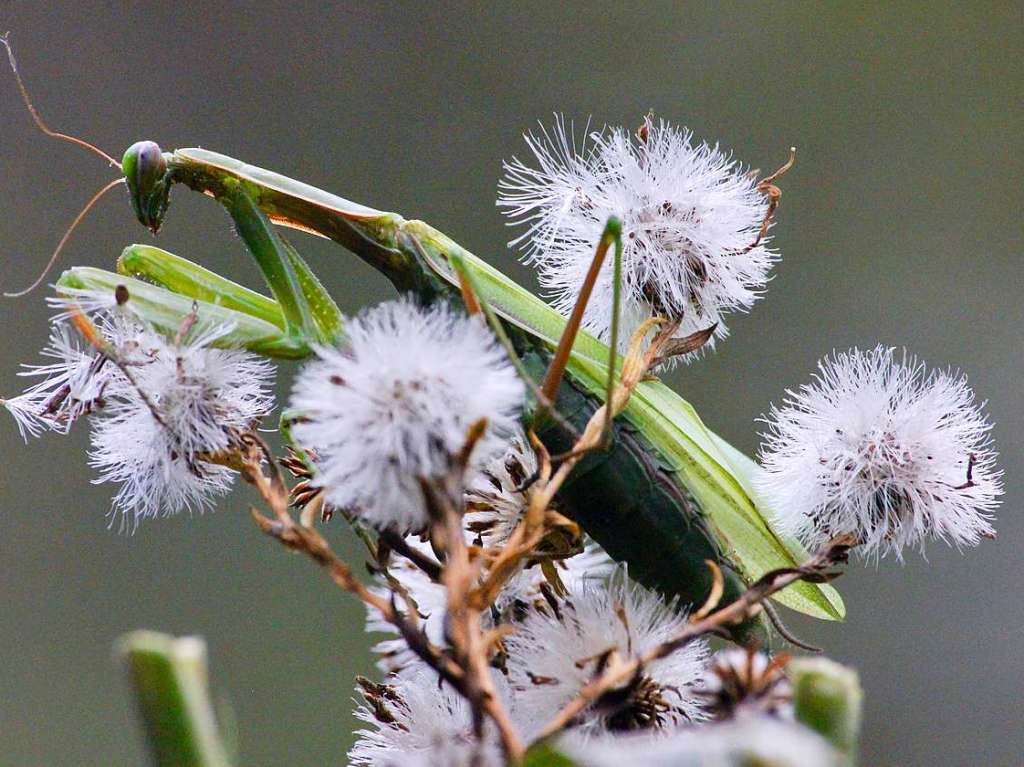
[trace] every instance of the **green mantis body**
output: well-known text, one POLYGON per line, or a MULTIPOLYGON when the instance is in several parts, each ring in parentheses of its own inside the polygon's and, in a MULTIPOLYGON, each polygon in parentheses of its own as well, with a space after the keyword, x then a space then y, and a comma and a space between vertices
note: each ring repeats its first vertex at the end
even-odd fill
MULTIPOLYGON (((65 288, 113 286, 135 276, 130 287, 136 305, 155 322, 171 328, 174 315, 194 299, 204 302, 204 311, 230 314, 237 327, 232 341, 272 356, 298 358, 308 355, 312 344, 336 342, 343 336, 340 315, 300 256, 276 234, 274 224, 302 230, 336 241, 379 270, 402 292, 412 292, 423 302, 460 300, 460 275, 470 281, 482 301, 502 319, 526 368, 539 381, 567 322, 547 304, 427 224, 359 205, 308 185, 200 148, 163 153, 152 142, 140 142, 125 155, 124 169, 138 219, 155 232, 164 220, 172 184, 179 183, 215 198, 225 206, 268 280, 274 301, 168 253, 142 245, 127 249, 119 263, 120 276, 82 267, 66 273, 60 282, 65 288)), ((704 560, 716 561, 726 578, 723 604, 736 598, 746 584, 770 569, 793 566, 806 555, 797 544, 772 532, 749 482, 757 466, 706 428, 690 405, 658 380, 641 382, 616 424, 609 450, 585 458, 559 496, 560 506, 617 559, 628 562, 631 576, 689 604, 701 605, 711 590, 712 574, 704 560)), ((603 402, 611 355, 608 347, 583 332, 577 337, 554 408, 579 430, 603 402)), ((840 597, 830 586, 800 582, 778 596, 781 603, 820 618, 841 619, 844 611, 840 597)), ((562 427, 548 422, 538 433, 553 454, 566 451, 572 442, 562 427)), ((734 632, 739 640, 751 634, 752 623, 734 632)))

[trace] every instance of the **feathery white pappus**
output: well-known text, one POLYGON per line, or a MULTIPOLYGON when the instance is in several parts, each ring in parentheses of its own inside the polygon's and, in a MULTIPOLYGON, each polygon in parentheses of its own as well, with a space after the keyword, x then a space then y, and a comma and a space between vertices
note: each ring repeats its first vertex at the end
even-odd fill
POLYGON ((213 497, 228 492, 236 473, 225 467, 207 462, 203 457, 232 448, 239 434, 252 428, 274 405, 268 388, 274 374, 270 362, 243 350, 210 347, 231 328, 194 329, 193 338, 177 344, 139 325, 136 336, 117 350, 124 366, 131 370, 133 382, 121 388, 120 396, 107 399, 100 417, 92 419, 90 463, 101 472, 95 483, 114 482, 121 485, 114 497, 114 508, 138 522, 142 518, 185 511, 201 511, 210 506, 213 497))
MULTIPOLYGON (((687 624, 687 616, 659 595, 629 580, 621 569, 607 582, 584 582, 582 589, 569 595, 557 608, 533 609, 505 640, 509 673, 515 701, 515 717, 521 722, 526 737, 533 737, 590 680, 611 651, 623 658, 635 656, 677 635, 687 624)), ((666 729, 707 718, 694 685, 702 679, 708 654, 707 643, 699 639, 646 666, 642 677, 606 694, 582 714, 574 727, 584 736, 638 729, 666 729)))
POLYGON ((485 417, 489 424, 471 459, 477 468, 501 451, 518 422, 525 388, 503 350, 481 317, 466 317, 441 304, 425 310, 406 299, 385 303, 356 317, 346 326, 347 342, 345 348, 318 348, 318 359, 305 367, 296 380, 290 405, 302 415, 292 430, 297 441, 318 453, 317 472, 312 482, 325 490, 325 500, 333 506, 355 512, 370 524, 420 530, 428 520, 418 477, 440 476, 448 469, 451 457, 463 447, 470 426, 485 417))
MULTIPOLYGON (((58 320, 52 323, 48 342, 40 355, 54 361, 40 365, 25 365, 18 375, 40 379, 18 396, 2 402, 16 420, 22 437, 37 436, 44 430, 67 433, 75 421, 101 407, 106 397, 120 395, 128 383, 117 367, 85 341, 64 321, 58 320)), ((97 317, 97 324, 102 334, 117 348, 124 348, 128 340, 137 333, 137 325, 120 317, 103 314, 97 317)))
POLYGON ((1003 488, 989 434, 991 427, 964 376, 945 371, 926 373, 925 366, 906 354, 896 360, 894 350, 880 346, 871 351, 852 350, 821 360, 815 380, 788 394, 783 406, 770 409, 761 457, 765 471, 757 484, 772 505, 779 525, 814 551, 839 534, 855 534, 865 556, 901 555, 906 546, 923 546, 926 539, 936 537, 956 546, 973 545, 994 532, 990 522, 1003 488))
MULTIPOLYGON (((554 306, 565 315, 572 311, 608 217, 615 216, 622 221, 622 341, 624 349, 633 330, 654 313, 680 320, 679 338, 716 324, 715 339, 728 334, 722 314, 749 308, 761 294, 777 255, 767 248, 767 237, 753 247, 769 206, 748 171, 716 146, 694 142, 691 133, 661 121, 646 120, 643 141, 621 127, 588 133, 580 147, 562 118, 556 116, 555 127, 524 137, 536 158, 537 168, 516 159, 506 163, 497 203, 513 222, 528 227, 511 245, 523 244, 526 262, 536 265, 542 285, 551 292, 554 306)), ((598 278, 584 320, 584 328, 609 341, 613 303, 613 265, 610 255, 598 278)))
POLYGON ((89 462, 100 471, 95 483, 112 482, 121 484, 113 499, 113 512, 132 525, 144 517, 204 509, 231 487, 234 471, 205 461, 203 457, 229 448, 238 434, 249 429, 274 406, 268 389, 274 370, 268 361, 241 350, 211 348, 231 327, 203 327, 199 317, 182 343, 173 342, 140 322, 129 305, 118 306, 113 294, 81 291, 49 300, 61 312, 54 317, 49 341, 41 354, 54 362, 28 367, 21 375, 43 378, 18 397, 2 403, 15 416, 23 435, 40 433, 44 429, 66 434, 77 419, 88 417, 91 425, 89 462), (66 320, 74 314, 87 316, 107 347, 103 352, 80 338, 66 320))
POLYGON ((473 735, 472 716, 468 702, 447 685, 439 683, 435 672, 423 671, 412 676, 388 680, 388 684, 361 683, 364 702, 356 708, 355 716, 371 727, 357 731, 357 741, 348 754, 351 764, 375 767, 495 767, 505 764, 491 721, 486 722, 484 743, 478 743, 473 735))
POLYGON ((580 767, 617 767, 628 764, 641 764, 645 767, 679 767, 683 765, 700 765, 704 767, 731 767, 735 765, 771 765, 775 767, 842 767, 850 761, 834 750, 828 741, 808 728, 767 715, 746 714, 725 722, 713 723, 697 728, 683 728, 670 733, 633 733, 587 739, 577 738, 571 730, 557 741, 557 746, 580 767))

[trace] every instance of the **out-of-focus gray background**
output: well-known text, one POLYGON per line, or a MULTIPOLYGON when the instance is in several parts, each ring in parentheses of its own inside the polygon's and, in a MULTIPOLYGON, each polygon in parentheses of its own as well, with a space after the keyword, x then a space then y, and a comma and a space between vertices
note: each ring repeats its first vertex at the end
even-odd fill
MULTIPOLYGON (((838 3, 512 4, 168 3, 85 3, 7 2, 0 3, 0 29, 10 29, 37 105, 56 127, 90 139, 118 156, 135 139, 216 149, 370 204, 430 221, 528 284, 532 277, 505 247, 509 233, 493 204, 501 160, 525 150, 519 134, 555 111, 583 120, 633 125, 649 109, 729 148, 752 167, 774 168, 798 145, 798 166, 786 177, 775 242, 785 257, 763 303, 730 323, 734 333, 715 354, 673 376, 711 426, 749 452, 757 447, 755 419, 788 387, 805 381, 822 353, 853 345, 902 344, 935 365, 962 367, 989 406, 1008 486, 997 539, 963 555, 935 544, 923 559, 852 568, 840 583, 850 614, 845 626, 792 619, 798 632, 860 669, 867 694, 865 765, 1019 764, 1024 753, 1024 601, 1022 594, 1022 288, 1022 11, 1020 3, 910 3, 888 8, 838 3)), ((90 485, 84 432, 22 444, 10 420, 0 430, 0 764, 99 765, 139 763, 143 753, 123 681, 110 656, 113 638, 137 626, 204 635, 210 642, 214 687, 232 701, 245 764, 338 765, 351 741, 352 676, 371 668, 361 610, 309 564, 261 537, 247 518, 248 491, 240 490, 211 515, 151 521, 130 538, 107 528, 108 487, 90 485)), ((33 131, 10 77, 0 70, 0 287, 11 290, 30 282, 79 205, 113 173, 99 159, 33 131)), ((257 275, 216 204, 178 189, 159 244, 256 285, 257 275)), ((120 192, 103 202, 75 236, 63 262, 110 266, 125 244, 150 241, 120 192)), ((32 361, 48 333, 42 295, 0 303, 0 393, 14 393, 18 361, 32 361)), ((348 311, 391 295, 385 281, 331 244, 294 237, 348 311)), ((358 550, 337 526, 338 547, 358 561, 358 550)))

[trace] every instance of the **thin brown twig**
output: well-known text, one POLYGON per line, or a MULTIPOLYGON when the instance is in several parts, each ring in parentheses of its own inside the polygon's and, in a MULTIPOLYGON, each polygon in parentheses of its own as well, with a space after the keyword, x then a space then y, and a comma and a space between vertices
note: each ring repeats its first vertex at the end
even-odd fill
MULTIPOLYGON (((471 562, 462 532, 461 511, 452 504, 451 498, 462 498, 462 478, 476 443, 484 432, 486 421, 471 426, 464 446, 453 462, 453 470, 437 482, 422 482, 428 510, 445 534, 446 564, 410 559, 414 564, 435 572, 448 591, 448 608, 451 651, 443 651, 428 640, 411 608, 409 617, 396 608, 394 593, 390 600, 374 592, 355 577, 350 567, 337 556, 315 528, 296 524, 289 511, 290 496, 279 466, 265 441, 255 434, 245 436, 250 450, 249 460, 243 464, 243 474, 256 488, 273 513, 270 519, 253 508, 252 517, 262 531, 291 549, 304 554, 325 569, 336 585, 378 610, 384 620, 396 627, 410 649, 470 703, 474 713, 474 730, 479 737, 483 735, 485 717, 493 720, 509 760, 519 762, 525 750, 508 713, 500 701, 490 673, 490 649, 494 643, 482 631, 479 612, 466 598, 480 572, 471 562), (263 465, 269 466, 269 476, 264 472, 263 465)), ((400 553, 405 543, 394 545, 396 536, 387 536, 384 543, 400 553)))
POLYGON ((293 550, 304 554, 326 570, 331 578, 338 586, 379 611, 383 619, 396 627, 416 654, 458 690, 462 685, 462 672, 446 658, 440 650, 432 645, 404 615, 396 609, 393 602, 372 591, 354 576, 351 568, 334 553, 325 539, 313 528, 296 524, 288 511, 289 495, 279 468, 266 442, 256 434, 250 433, 244 436, 244 443, 250 448, 248 459, 243 462, 242 475, 254 485, 265 503, 269 506, 274 518, 268 518, 255 509, 250 510, 254 521, 263 532, 293 550), (270 471, 269 478, 263 469, 264 460, 270 471))
POLYGON ((385 529, 378 532, 380 542, 387 545, 390 549, 404 557, 436 583, 440 582, 443 569, 441 564, 428 555, 410 545, 403 536, 392 529, 385 529))
POLYGON ((447 632, 453 658, 465 674, 462 692, 471 706, 475 733, 480 738, 483 734, 485 717, 494 722, 506 754, 512 762, 519 762, 525 750, 510 716, 499 698, 491 674, 490 659, 492 646, 485 638, 481 623, 482 608, 471 596, 480 576, 481 561, 471 562, 469 548, 465 541, 462 516, 463 480, 473 449, 486 428, 486 421, 481 421, 471 426, 464 447, 455 458, 453 470, 437 481, 421 481, 428 512, 444 536, 446 558, 441 581, 446 588, 447 602, 447 632), (458 499, 458 507, 452 499, 458 499))
POLYGON ((782 194, 781 189, 773 183, 794 165, 796 148, 791 146, 788 160, 776 171, 758 182, 757 190, 768 197, 769 204, 758 233, 753 243, 745 248, 743 252, 749 252, 759 245, 767 232, 779 203, 782 194))

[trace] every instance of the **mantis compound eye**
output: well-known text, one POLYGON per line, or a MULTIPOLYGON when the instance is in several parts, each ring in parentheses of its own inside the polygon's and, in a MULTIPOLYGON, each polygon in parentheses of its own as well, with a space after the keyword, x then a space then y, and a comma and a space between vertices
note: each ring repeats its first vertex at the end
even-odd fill
POLYGON ((129 147, 122 160, 122 167, 129 190, 133 208, 139 221, 155 234, 162 224, 168 201, 169 186, 166 182, 167 161, 159 145, 151 141, 140 141, 129 147))

